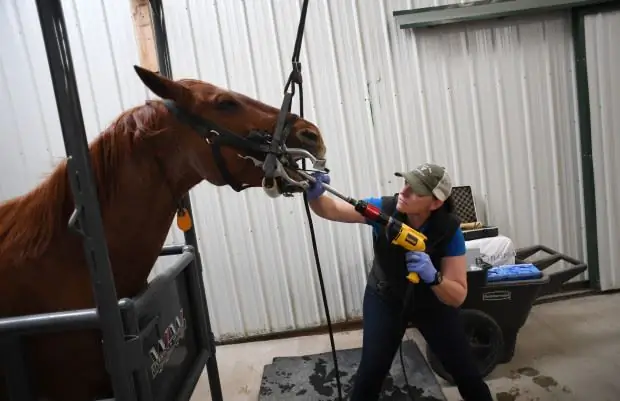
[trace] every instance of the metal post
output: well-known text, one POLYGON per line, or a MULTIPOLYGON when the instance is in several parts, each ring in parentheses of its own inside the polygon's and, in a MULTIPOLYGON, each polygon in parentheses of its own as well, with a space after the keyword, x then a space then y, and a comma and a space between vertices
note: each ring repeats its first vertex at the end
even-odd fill
POLYGON ((110 375, 115 398, 119 401, 135 400, 135 392, 133 388, 132 376, 125 362, 125 344, 123 327, 108 252, 90 158, 68 36, 62 8, 60 0, 36 0, 37 8, 49 65, 67 156, 67 167, 75 204, 77 229, 82 236, 84 252, 91 274, 93 290, 101 325, 106 366, 110 375))
MULTIPOLYGON (((196 267, 201 276, 199 281, 200 297, 203 302, 208 336, 206 345, 211 354, 206 363, 207 373, 210 386, 212 400, 217 401, 222 401, 223 397, 219 375, 219 371, 216 356, 216 349, 209 314, 202 274, 203 269, 195 230, 195 226, 184 233, 186 244, 194 247, 196 267)), ((161 0, 149 0, 153 18, 154 29, 159 69, 161 74, 166 77, 172 79, 172 73, 163 6, 161 0)), ((190 197, 188 193, 182 200, 183 207, 193 216, 190 197)))
POLYGON ((8 392, 9 400, 14 401, 35 401, 33 394, 33 390, 31 386, 31 379, 29 375, 29 371, 26 360, 26 354, 24 350, 23 338, 18 335, 6 337, 0 339, 0 349, 2 353, 2 358, 1 362, 6 378, 6 383, 8 386, 8 392))
POLYGON ((585 17, 590 14, 620 10, 620 4, 616 1, 602 4, 572 8, 572 35, 574 50, 574 59, 576 80, 577 98, 581 152, 583 184, 583 198, 585 213, 586 247, 588 276, 591 288, 601 290, 600 279, 600 268, 599 261, 595 179, 593 161, 592 138, 592 129, 590 109, 590 94, 588 76, 588 68, 586 56, 586 42, 585 17))

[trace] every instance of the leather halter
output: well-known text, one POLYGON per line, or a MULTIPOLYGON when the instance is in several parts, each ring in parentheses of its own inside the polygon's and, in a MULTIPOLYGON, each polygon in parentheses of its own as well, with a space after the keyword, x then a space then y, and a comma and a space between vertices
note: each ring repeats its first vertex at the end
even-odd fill
MULTIPOLYGON (((220 146, 227 146, 235 148, 258 160, 262 161, 266 159, 267 155, 273 154, 279 159, 287 154, 280 142, 276 148, 272 150, 272 146, 273 135, 267 131, 259 130, 252 130, 246 138, 218 126, 214 123, 180 108, 175 102, 169 99, 164 99, 163 103, 171 113, 173 113, 178 120, 190 126, 203 138, 211 145, 215 161, 221 175, 226 183, 234 190, 238 192, 248 188, 249 184, 240 184, 232 175, 226 166, 225 160, 221 153, 220 146)), ((294 123, 298 117, 290 113, 286 120, 283 135, 284 139, 288 136, 294 123)))

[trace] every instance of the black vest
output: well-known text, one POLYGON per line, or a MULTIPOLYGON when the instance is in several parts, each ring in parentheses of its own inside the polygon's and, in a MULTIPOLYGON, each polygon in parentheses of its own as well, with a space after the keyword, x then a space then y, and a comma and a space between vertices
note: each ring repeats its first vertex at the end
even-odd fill
MULTIPOLYGON (((368 278, 368 282, 386 296, 400 302, 404 302, 405 293, 409 282, 406 277, 408 273, 405 261, 406 250, 396 245, 391 244, 387 239, 385 228, 381 228, 374 238, 373 246, 375 254, 371 271, 368 278)), ((460 224, 458 217, 449 211, 449 203, 445 203, 440 209, 432 212, 422 231, 427 238, 426 245, 426 252, 430 257, 435 267, 439 270, 441 265, 441 259, 445 254, 445 250, 452 237, 460 224)), ((407 300, 410 311, 414 311, 445 307, 446 305, 439 300, 429 286, 421 280, 418 284, 413 285, 411 299, 407 300)), ((394 195, 382 197, 382 203, 381 208, 383 212, 407 224, 407 215, 396 211, 396 206, 398 194, 394 195)))

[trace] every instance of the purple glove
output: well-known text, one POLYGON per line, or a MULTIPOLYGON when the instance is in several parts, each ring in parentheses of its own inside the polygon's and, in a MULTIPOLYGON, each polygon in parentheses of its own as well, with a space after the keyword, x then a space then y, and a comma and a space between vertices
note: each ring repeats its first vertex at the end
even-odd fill
POLYGON ((322 184, 323 183, 330 184, 330 175, 320 172, 314 172, 310 174, 317 179, 317 182, 311 183, 306 192, 309 201, 315 200, 319 197, 324 193, 325 189, 322 184))
POLYGON ((409 251, 406 255, 406 263, 409 274, 410 273, 414 272, 418 274, 422 281, 426 283, 430 283, 434 281, 435 277, 437 271, 432 262, 428 254, 424 252, 409 251))

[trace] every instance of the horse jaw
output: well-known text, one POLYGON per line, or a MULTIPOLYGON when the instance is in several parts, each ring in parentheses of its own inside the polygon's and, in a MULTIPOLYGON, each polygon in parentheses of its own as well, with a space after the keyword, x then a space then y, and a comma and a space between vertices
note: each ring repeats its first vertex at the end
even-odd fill
MULTIPOLYGON (((264 192, 271 198, 276 198, 284 194, 303 193, 304 191, 304 187, 292 183, 288 180, 281 177, 277 177, 270 179, 263 177, 261 184, 264 192)), ((295 173, 291 171, 286 171, 290 174, 289 176, 291 180, 298 181, 303 181, 303 179, 300 175, 295 173)))

